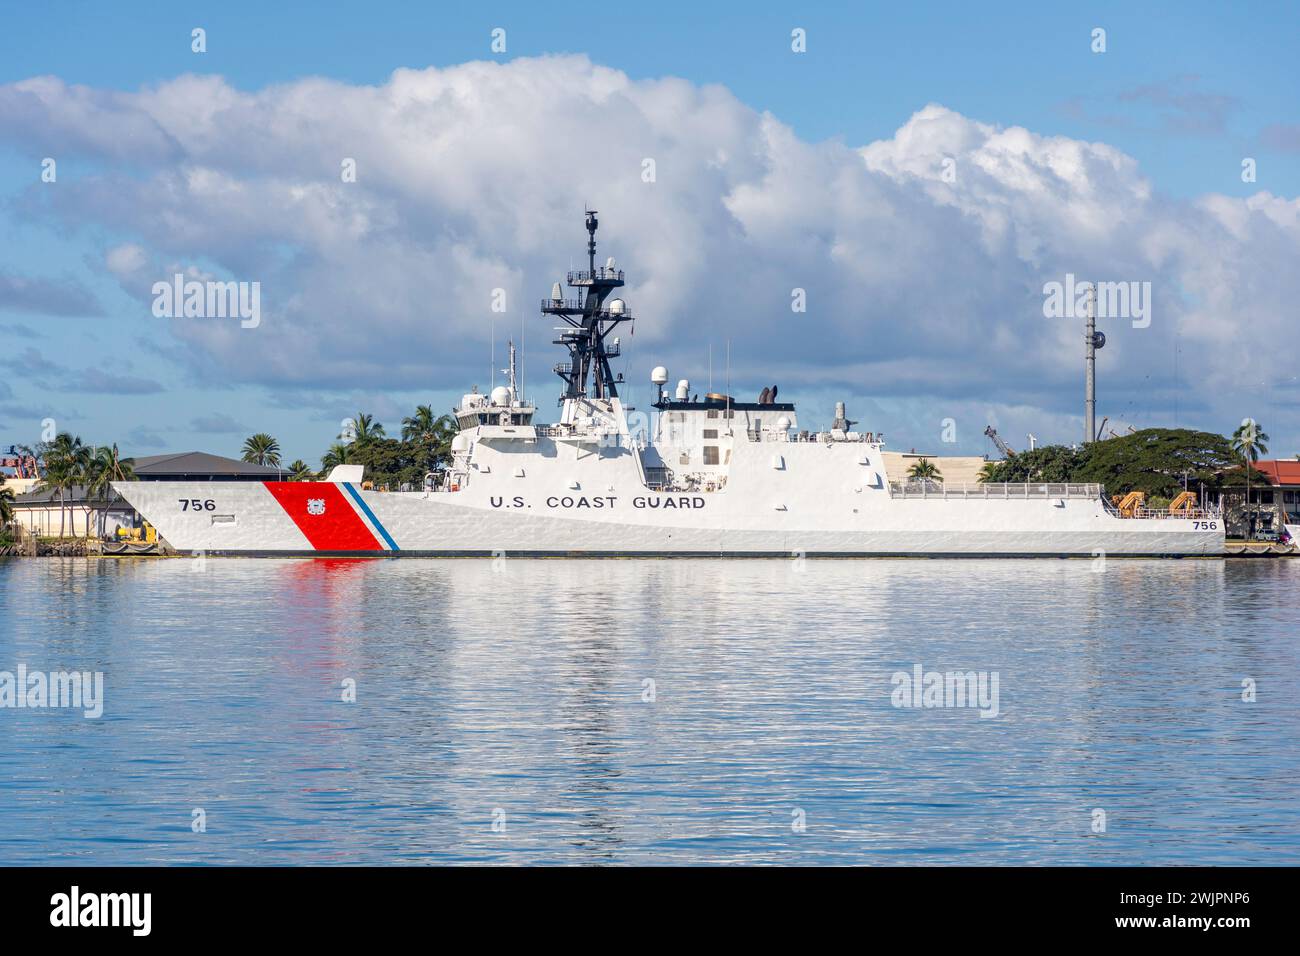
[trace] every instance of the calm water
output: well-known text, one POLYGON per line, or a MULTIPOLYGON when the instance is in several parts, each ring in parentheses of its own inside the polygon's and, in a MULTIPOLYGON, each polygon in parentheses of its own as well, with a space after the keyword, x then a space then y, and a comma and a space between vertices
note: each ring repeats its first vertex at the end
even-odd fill
POLYGON ((1098 574, 1090 561, 809 561, 620 561, 424 560, 314 562, 228 559, 151 561, 0 559, 0 669, 104 671, 105 711, 98 721, 69 710, 0 709, 0 863, 530 863, 1091 863, 1300 863, 1300 671, 1296 646, 1300 561, 1112 561, 1098 574), (892 674, 923 669, 997 672, 1000 713, 991 719, 967 708, 902 709, 891 706, 892 674), (1258 700, 1242 702, 1242 679, 1256 680, 1258 700), (206 833, 191 831, 193 808, 206 811, 206 833), (1092 833, 1094 808, 1106 811, 1106 833, 1092 833), (356 703, 342 701, 344 680, 356 680, 356 703))

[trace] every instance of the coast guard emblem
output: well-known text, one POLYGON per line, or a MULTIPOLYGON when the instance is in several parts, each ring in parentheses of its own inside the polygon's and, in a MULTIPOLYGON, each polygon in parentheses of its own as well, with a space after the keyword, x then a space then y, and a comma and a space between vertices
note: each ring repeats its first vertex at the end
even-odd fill
POLYGON ((309 515, 321 515, 325 513, 325 499, 307 499, 307 511, 309 515))

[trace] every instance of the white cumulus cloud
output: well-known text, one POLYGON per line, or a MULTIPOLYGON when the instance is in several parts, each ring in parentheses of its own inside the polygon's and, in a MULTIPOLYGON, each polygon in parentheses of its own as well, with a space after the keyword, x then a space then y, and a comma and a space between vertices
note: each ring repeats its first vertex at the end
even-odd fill
POLYGON ((1253 397, 1296 386, 1295 358, 1273 344, 1291 337, 1299 286, 1300 202, 1278 196, 1169 198, 1115 147, 981 122, 933 104, 922 107, 888 140, 861 145, 803 141, 778 118, 753 110, 724 88, 670 79, 636 80, 577 55, 397 71, 380 87, 315 78, 246 93, 215 77, 184 76, 134 93, 98 90, 43 77, 0 87, 0 136, 15 147, 94 158, 98 172, 23 197, 25 213, 70 226, 109 230, 119 238, 103 264, 140 303, 141 317, 186 343, 199 373, 232 381, 305 389, 461 388, 484 363, 493 321, 501 339, 527 321, 533 362, 552 336, 536 305, 565 270, 584 264, 583 204, 601 209, 600 257, 615 256, 628 271, 627 301, 640 317, 627 372, 639 382, 654 363, 699 377, 712 341, 717 371, 729 339, 735 380, 749 389, 780 381, 783 396, 831 390, 865 398, 911 398, 926 422, 951 408, 981 419, 1012 408, 1027 422, 1068 422, 1081 408, 1082 330, 1077 320, 1043 317, 1043 285, 1072 273, 1083 279, 1152 283, 1151 327, 1109 318, 1102 360, 1103 408, 1119 419, 1181 403, 1185 420, 1222 428, 1247 413, 1266 418, 1253 397), (177 271, 261 283, 263 320, 255 331, 217 320, 150 320, 147 288, 177 271), (506 289, 507 314, 490 312, 497 288, 506 289), (806 290, 807 312, 790 310, 794 289, 806 290), (340 177, 344 161, 355 161, 356 183, 340 177))

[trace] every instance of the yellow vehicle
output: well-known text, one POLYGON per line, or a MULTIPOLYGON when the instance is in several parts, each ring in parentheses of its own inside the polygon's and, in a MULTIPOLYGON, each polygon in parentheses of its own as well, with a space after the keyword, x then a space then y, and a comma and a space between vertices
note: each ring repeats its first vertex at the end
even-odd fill
POLYGON ((157 531, 148 521, 142 520, 141 526, 134 528, 118 528, 116 532, 116 539, 129 542, 152 544, 157 542, 157 531))

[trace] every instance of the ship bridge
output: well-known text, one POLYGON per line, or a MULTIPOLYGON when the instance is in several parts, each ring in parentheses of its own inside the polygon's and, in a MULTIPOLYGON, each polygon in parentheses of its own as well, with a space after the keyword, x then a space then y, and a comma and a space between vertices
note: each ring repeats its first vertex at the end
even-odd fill
POLYGON ((661 424, 692 424, 697 421, 726 423, 723 427, 728 430, 738 429, 755 440, 764 432, 787 432, 796 426, 795 406, 791 403, 750 403, 736 402, 728 396, 710 393, 704 399, 691 401, 683 400, 671 401, 662 399, 653 405, 661 414, 661 424))

